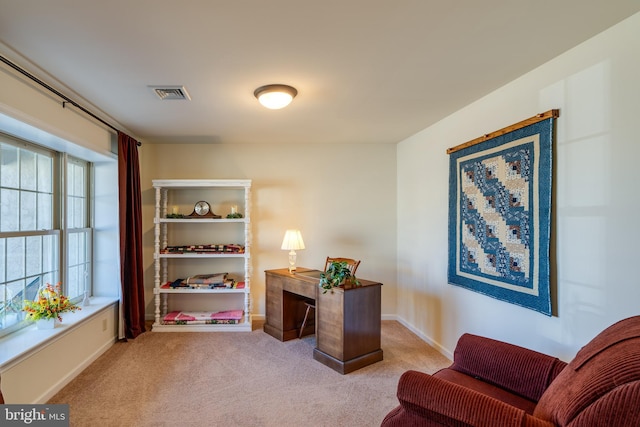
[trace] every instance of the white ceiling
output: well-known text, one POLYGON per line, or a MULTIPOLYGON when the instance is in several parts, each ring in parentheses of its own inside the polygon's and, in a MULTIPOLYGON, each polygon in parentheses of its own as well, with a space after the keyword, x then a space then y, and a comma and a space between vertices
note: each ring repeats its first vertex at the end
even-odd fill
POLYGON ((640 10, 640 1, 630 0, 447 0, 268 0, 118 0, 96 1, 60 0, 0 0, 0 53, 42 78, 110 123, 144 142, 260 143, 396 143, 426 127, 640 10), (255 88, 272 82, 295 86, 299 93, 292 104, 283 110, 267 110, 252 96, 255 88), (160 101, 148 85, 185 85, 192 101, 160 101))

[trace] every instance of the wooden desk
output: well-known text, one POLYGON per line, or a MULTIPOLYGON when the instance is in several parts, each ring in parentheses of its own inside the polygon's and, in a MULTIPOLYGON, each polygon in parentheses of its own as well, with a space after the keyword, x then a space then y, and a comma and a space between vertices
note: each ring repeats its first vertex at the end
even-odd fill
POLYGON ((314 299, 316 303, 316 346, 313 358, 342 374, 348 373, 383 359, 383 352, 380 347, 381 305, 381 283, 360 279, 361 286, 351 287, 346 289, 338 288, 323 294, 318 285, 320 271, 303 268, 298 268, 295 274, 288 273, 288 269, 270 270, 266 271, 266 320, 264 326, 265 332, 282 341, 297 338, 306 306, 304 304, 305 299, 314 299))
POLYGON ((313 273, 317 271, 298 267, 295 274, 289 273, 288 269, 269 270, 265 271, 266 277, 266 320, 263 328, 266 333, 282 341, 286 341, 298 337, 300 327, 306 311, 305 300, 316 300, 319 279, 313 273), (305 272, 312 275, 307 276, 305 272))

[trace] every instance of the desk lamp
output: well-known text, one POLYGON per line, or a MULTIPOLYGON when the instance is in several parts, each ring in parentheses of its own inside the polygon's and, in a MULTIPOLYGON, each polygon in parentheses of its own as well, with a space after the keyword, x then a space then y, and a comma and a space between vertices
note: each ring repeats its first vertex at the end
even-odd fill
POLYGON ((302 236, 300 230, 292 229, 286 230, 286 232, 282 243, 281 250, 289 250, 289 272, 292 273, 296 270, 296 250, 300 250, 305 249, 305 247, 302 236))

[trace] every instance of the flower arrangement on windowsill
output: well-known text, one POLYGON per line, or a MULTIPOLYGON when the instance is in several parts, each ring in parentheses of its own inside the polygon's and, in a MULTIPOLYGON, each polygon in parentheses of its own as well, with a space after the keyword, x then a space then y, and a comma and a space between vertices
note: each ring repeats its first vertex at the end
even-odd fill
POLYGON ((61 292, 62 285, 59 283, 54 286, 48 283, 46 287, 39 289, 36 299, 32 300, 25 300, 23 309, 26 313, 26 320, 35 321, 46 319, 55 319, 62 321, 61 314, 67 312, 74 312, 82 309, 73 303, 65 296, 61 292))

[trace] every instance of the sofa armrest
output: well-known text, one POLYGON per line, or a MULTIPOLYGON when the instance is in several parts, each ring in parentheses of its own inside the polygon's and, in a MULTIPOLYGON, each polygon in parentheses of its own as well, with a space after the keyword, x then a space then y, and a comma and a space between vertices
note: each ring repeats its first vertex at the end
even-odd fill
MULTIPOLYGON (((402 410, 429 421, 429 425, 472 425, 478 427, 494 427, 498 425, 505 427, 515 426, 520 427, 552 427, 552 423, 528 415, 525 411, 504 403, 500 401, 464 387, 421 372, 411 370, 404 373, 399 380, 397 394, 401 406, 400 417, 402 410)), ((386 425, 394 425, 394 419, 385 419, 386 425)))
POLYGON ((465 334, 460 337, 454 352, 454 362, 450 368, 503 388, 529 399, 537 402, 553 380, 567 364, 555 357, 511 344, 471 334, 465 334))

